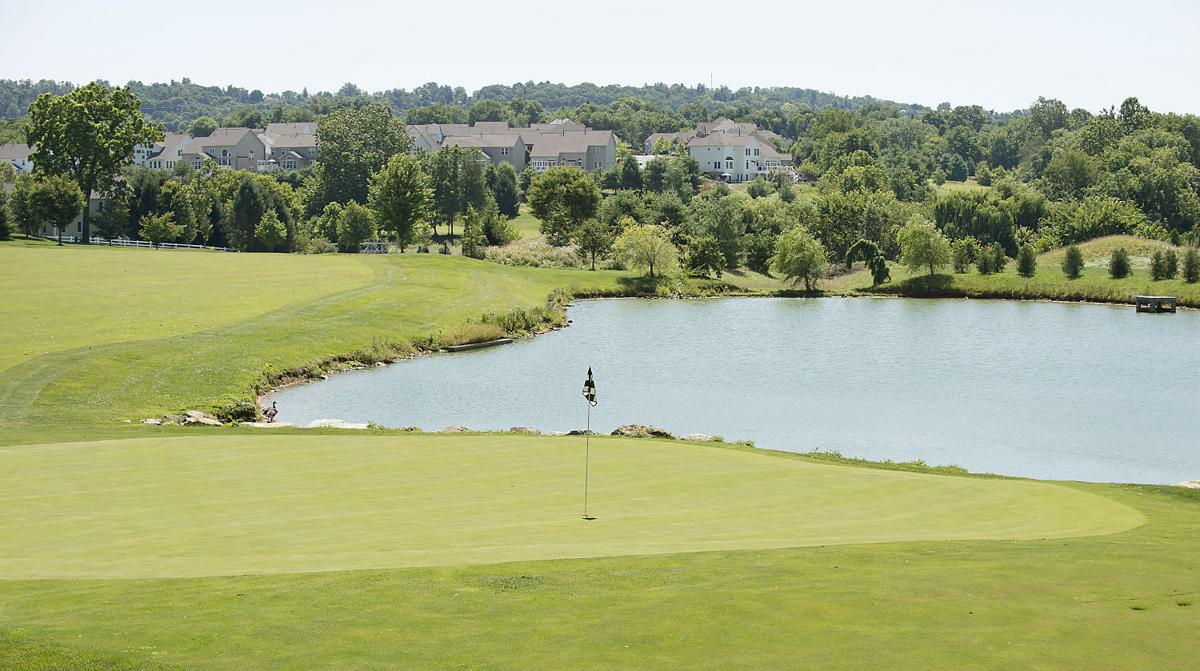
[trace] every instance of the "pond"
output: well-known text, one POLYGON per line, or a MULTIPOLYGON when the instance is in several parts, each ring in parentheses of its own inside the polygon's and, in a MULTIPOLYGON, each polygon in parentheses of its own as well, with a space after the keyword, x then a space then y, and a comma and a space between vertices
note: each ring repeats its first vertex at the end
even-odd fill
POLYGON ((321 417, 436 430, 455 423, 488 430, 530 425, 545 432, 584 428, 587 406, 580 393, 588 366, 594 368, 599 404, 591 413, 592 430, 607 432, 625 423, 654 424, 678 434, 698 432, 754 441, 760 447, 792 451, 833 450, 847 456, 958 465, 974 471, 1054 479, 1163 483, 1200 478, 1200 448, 1193 429, 1200 399, 1200 314, 1140 315, 1131 307, 1003 301, 863 298, 734 298, 702 300, 600 300, 579 302, 570 309, 571 327, 510 345, 462 353, 427 356, 381 368, 344 374, 276 393, 281 420, 302 425, 321 417))

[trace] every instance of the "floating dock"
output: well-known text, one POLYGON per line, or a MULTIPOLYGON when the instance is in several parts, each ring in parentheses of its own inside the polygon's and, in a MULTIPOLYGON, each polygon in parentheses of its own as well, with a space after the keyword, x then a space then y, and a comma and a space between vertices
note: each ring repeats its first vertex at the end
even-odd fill
POLYGON ((1177 310, 1177 298, 1173 296, 1135 296, 1135 308, 1137 313, 1175 313, 1177 310))

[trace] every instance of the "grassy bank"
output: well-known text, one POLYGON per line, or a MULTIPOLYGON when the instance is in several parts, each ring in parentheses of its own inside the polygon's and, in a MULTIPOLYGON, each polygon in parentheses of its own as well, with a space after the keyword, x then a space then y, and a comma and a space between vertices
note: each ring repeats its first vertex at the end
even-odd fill
POLYGON ((964 274, 943 273, 930 277, 892 264, 892 281, 872 289, 869 272, 859 270, 834 279, 823 285, 828 292, 881 293, 919 297, 958 297, 1055 300, 1132 303, 1132 296, 1139 294, 1173 295, 1178 297, 1181 305, 1200 308, 1200 283, 1189 284, 1180 279, 1152 281, 1149 271, 1149 258, 1153 251, 1171 247, 1167 243, 1126 236, 1112 236, 1080 244, 1085 260, 1085 269, 1078 279, 1068 279, 1060 267, 1065 250, 1056 249, 1039 256, 1035 275, 1030 278, 1020 277, 1015 270, 1015 263, 1010 261, 1004 272, 981 276, 974 268, 964 274), (1129 277, 1114 281, 1108 274, 1108 264, 1112 251, 1119 247, 1125 248, 1131 256, 1133 271, 1129 277))

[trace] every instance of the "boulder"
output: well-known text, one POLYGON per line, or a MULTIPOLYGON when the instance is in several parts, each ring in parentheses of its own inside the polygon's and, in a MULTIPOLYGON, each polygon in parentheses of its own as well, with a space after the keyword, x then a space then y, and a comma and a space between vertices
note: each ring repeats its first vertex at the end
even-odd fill
MULTIPOLYGON (((304 428, 329 428, 346 429, 363 430, 368 428, 368 423, 352 423, 339 419, 318 419, 306 425, 304 428)), ((273 425, 278 427, 278 424, 273 425)))
POLYGON ((163 423, 161 419, 157 418, 147 418, 142 420, 138 423, 146 425, 160 425, 163 423))
POLYGON ((700 442, 709 442, 713 440, 713 436, 708 434, 698 433, 691 433, 681 437, 681 440, 700 442))
POLYGON ((1200 480, 1192 480, 1178 483, 1174 486, 1184 487, 1185 488, 1200 489, 1200 480))
POLYGON ((182 419, 182 423, 188 425, 197 424, 209 426, 222 426, 222 422, 210 414, 198 411, 187 411, 182 419))
POLYGON ((595 433, 587 430, 571 430, 565 434, 571 436, 588 435, 595 435, 595 433))
POLYGON ((417 433, 422 431, 421 427, 413 426, 405 426, 397 429, 402 432, 408 432, 417 433))
POLYGON ((440 433, 465 433, 474 432, 474 429, 461 425, 453 425, 443 428, 438 431, 440 433))
POLYGON ((611 435, 616 436, 643 438, 659 438, 672 439, 676 438, 671 433, 664 429, 658 427, 636 424, 628 424, 619 427, 613 431, 611 435))
POLYGON ((540 431, 535 428, 531 427, 523 426, 510 427, 509 432, 512 433, 517 434, 536 435, 540 435, 540 431))

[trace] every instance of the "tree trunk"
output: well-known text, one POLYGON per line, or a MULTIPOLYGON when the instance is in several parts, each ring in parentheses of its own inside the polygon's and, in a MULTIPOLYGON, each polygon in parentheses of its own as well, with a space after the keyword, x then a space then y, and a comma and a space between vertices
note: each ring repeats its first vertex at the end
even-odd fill
POLYGON ((63 245, 62 238, 62 229, 60 226, 57 230, 57 234, 58 234, 57 240, 58 246, 62 246, 63 245))

